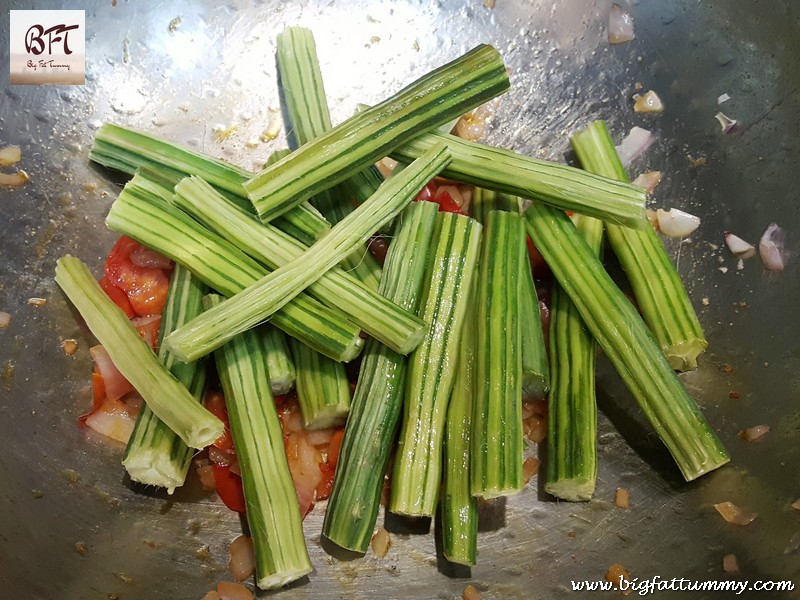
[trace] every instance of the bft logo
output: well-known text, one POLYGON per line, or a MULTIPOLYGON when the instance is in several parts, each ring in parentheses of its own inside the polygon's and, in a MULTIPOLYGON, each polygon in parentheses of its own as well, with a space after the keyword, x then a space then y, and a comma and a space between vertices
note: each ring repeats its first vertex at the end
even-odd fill
POLYGON ((53 55, 53 45, 60 43, 63 54, 68 55, 73 53, 68 44, 68 35, 71 30, 76 30, 80 28, 78 24, 73 25, 59 24, 45 30, 42 25, 37 24, 30 27, 27 32, 25 38, 25 45, 27 52, 39 56, 47 49, 47 55, 53 55))
POLYGON ((10 83, 15 85, 24 84, 43 84, 80 85, 85 82, 85 12, 76 10, 10 10, 10 83))

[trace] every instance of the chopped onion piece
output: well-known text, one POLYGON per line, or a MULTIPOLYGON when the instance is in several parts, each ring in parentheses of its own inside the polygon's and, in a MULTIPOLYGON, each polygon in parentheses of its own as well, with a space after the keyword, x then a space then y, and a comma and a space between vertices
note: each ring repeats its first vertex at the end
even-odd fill
POLYGON ((800 547, 800 532, 796 532, 790 539, 789 543, 783 551, 783 555, 787 555, 795 553, 800 547))
POLYGON ((13 165, 21 160, 21 149, 17 146, 6 146, 1 148, 0 149, 0 167, 13 165))
POLYGON ((209 460, 214 464, 221 467, 229 467, 235 458, 235 453, 223 450, 212 445, 208 449, 209 460))
POLYGON ((731 99, 730 95, 726 94, 728 93, 724 93, 718 97, 718 104, 721 104, 731 99))
POLYGON ((252 538, 245 535, 240 535, 230 543, 228 568, 234 578, 238 581, 243 581, 252 576, 255 571, 255 563, 254 548, 252 538))
POLYGON ((723 571, 726 573, 738 573, 739 571, 738 560, 734 554, 728 554, 723 557, 723 571))
POLYGON ((794 502, 793 502, 791 506, 796 510, 800 511, 800 499, 799 499, 794 502))
POLYGON ((523 437, 531 442, 539 444, 543 442, 547 434, 547 417, 535 414, 523 421, 523 437))
POLYGON ((697 229, 700 224, 700 218, 679 209, 673 208, 667 212, 661 209, 656 210, 660 231, 666 235, 678 238, 687 236, 697 229))
POLYGON ((744 511, 731 502, 726 501, 721 503, 714 504, 715 508, 719 513, 727 522, 743 526, 747 525, 757 518, 757 514, 752 512, 744 511))
POLYGON ((759 439, 765 435, 770 431, 770 427, 767 425, 758 425, 746 429, 739 432, 739 437, 744 440, 750 442, 754 441, 759 439))
POLYGON ((785 241, 785 232, 776 224, 772 222, 762 236, 759 243, 759 250, 764 268, 771 271, 783 272, 785 264, 785 259, 783 250, 785 241))
POLYGON ((540 462, 537 458, 527 457, 523 463, 523 481, 526 486, 530 479, 538 473, 540 466, 540 462))
POLYGON ((239 583, 225 582, 219 582, 217 589, 221 600, 254 600, 254 595, 248 588, 239 583))
POLYGON ((608 39, 610 44, 617 44, 627 42, 635 39, 634 27, 634 23, 630 14, 623 10, 621 6, 613 3, 609 14, 608 31, 608 39))
POLYGON ((644 188, 649 195, 660 182, 662 178, 662 171, 649 171, 641 174, 634 179, 632 184, 644 188))
POLYGON ((755 247, 751 244, 743 240, 734 234, 729 232, 725 232, 725 242, 731 253, 743 259, 751 257, 755 255, 755 247))
POLYGON ((0 329, 3 329, 9 327, 11 322, 11 316, 9 313, 5 312, 0 312, 0 329))
POLYGON ((74 355, 77 351, 78 347, 78 342, 74 339, 66 339, 62 341, 62 349, 65 355, 70 356, 74 355))
POLYGON ((620 145, 615 146, 623 166, 627 166, 634 160, 643 154, 654 142, 656 138, 651 132, 645 129, 636 126, 631 129, 629 134, 625 137, 620 145))
POLYGON ((11 187, 20 187, 30 178, 24 170, 19 170, 12 174, 0 173, 0 186, 11 187))
POLYGON ((103 435, 124 443, 127 443, 133 430, 136 418, 135 411, 131 410, 126 404, 119 400, 106 399, 100 408, 94 411, 87 417, 85 422, 88 427, 103 435))
POLYGON ((628 489, 624 488, 617 488, 615 494, 615 506, 622 509, 626 509, 630 508, 630 493, 628 489))
POLYGON ((635 94, 633 98, 635 102, 633 107, 635 112, 644 113, 661 113, 664 109, 663 103, 657 94, 652 90, 647 92, 643 95, 635 94))
POLYGON ((209 464, 198 466, 196 470, 198 477, 203 488, 208 491, 212 491, 216 490, 216 485, 213 474, 213 467, 209 464))
POLYGON ((330 442, 334 432, 334 428, 326 428, 328 429, 310 430, 306 431, 307 441, 314 446, 324 446, 330 444, 330 442))
POLYGON ((475 587, 471 585, 467 585, 464 589, 462 596, 462 600, 481 600, 481 596, 479 592, 475 587))
POLYGON ((266 129, 261 133, 261 140, 267 142, 276 138, 279 134, 283 125, 280 110, 269 106, 268 111, 268 124, 266 129))
POLYGON ((386 157, 377 163, 377 167, 381 173, 384 177, 388 177, 392 172, 398 163, 394 160, 388 157, 386 157))
POLYGON ((646 208, 646 217, 655 230, 658 231, 659 227, 658 217, 656 211, 650 208, 646 208))
POLYGON ((721 112, 718 112, 715 116, 720 125, 721 129, 724 134, 728 134, 734 132, 739 122, 730 118, 721 112))
POLYGON ((630 572, 623 566, 621 564, 615 563, 608 568, 605 578, 606 580, 615 584, 619 587, 622 587, 618 585, 624 580, 629 583, 631 576, 630 572))
POLYGON ((111 400, 115 400, 134 390, 133 386, 130 383, 119 371, 102 345, 97 345, 90 348, 89 351, 97 369, 103 379, 106 395, 111 400))
POLYGON ((386 556, 391 546, 391 538, 389 532, 382 526, 373 536, 370 543, 371 548, 374 554, 380 558, 382 558, 386 556))

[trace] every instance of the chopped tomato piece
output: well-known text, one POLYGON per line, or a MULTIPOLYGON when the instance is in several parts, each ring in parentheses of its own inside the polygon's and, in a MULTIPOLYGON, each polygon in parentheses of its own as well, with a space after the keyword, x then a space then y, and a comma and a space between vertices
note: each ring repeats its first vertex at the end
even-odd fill
POLYGON ((319 465, 322 477, 316 488, 316 500, 323 500, 328 498, 331 492, 335 473, 335 468, 325 461, 319 465))
POLYGON ((526 240, 529 258, 534 276, 538 278, 550 277, 550 270, 543 257, 533 243, 530 236, 526 236, 526 240))
POLYGON ((344 428, 339 428, 334 432, 329 446, 327 455, 329 464, 335 468, 338 463, 344 432, 344 428))
POLYGON ((443 189, 439 189, 436 194, 431 200, 439 205, 439 212, 448 212, 462 215, 466 214, 447 191, 443 189))
POLYGON ((105 386, 102 376, 96 368, 92 375, 93 393, 93 404, 91 409, 89 412, 78 417, 78 421, 79 425, 86 425, 87 418, 101 407, 106 397, 105 386))
POLYGON ((423 188, 417 195, 414 199, 414 201, 431 201, 436 193, 437 187, 435 183, 431 181, 423 187, 423 188))
POLYGON ((246 513, 246 506, 241 477, 232 472, 229 466, 220 466, 212 463, 212 471, 217 491, 224 504, 230 509, 240 513, 246 513))
POLYGON ((146 343, 152 348, 154 352, 157 352, 161 323, 161 315, 154 315, 147 317, 136 317, 132 319, 132 323, 146 343))
POLYGON ((122 235, 111 251, 105 265, 105 278, 124 292, 136 314, 140 316, 147 316, 162 313, 166 300, 171 271, 160 268, 137 266, 131 259, 131 254, 135 252, 141 252, 142 246, 130 238, 122 235))
POLYGON ((234 446, 224 397, 221 393, 213 391, 209 391, 204 398, 204 406, 224 423, 224 433, 212 444, 216 447, 222 450, 230 452, 234 450, 234 446))
POLYGON ((136 314, 130 301, 124 291, 111 282, 107 277, 103 277, 98 282, 101 287, 113 302, 120 308, 121 308, 128 318, 132 318, 136 316, 136 314))

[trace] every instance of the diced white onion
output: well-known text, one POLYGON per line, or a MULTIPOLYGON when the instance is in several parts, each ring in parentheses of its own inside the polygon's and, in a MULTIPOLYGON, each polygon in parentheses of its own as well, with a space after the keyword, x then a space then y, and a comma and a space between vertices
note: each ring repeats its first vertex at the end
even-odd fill
POLYGON ((723 571, 726 573, 738 573, 739 569, 737 557, 733 554, 728 554, 723 557, 723 571))
POLYGON ((209 447, 209 460, 214 464, 222 467, 226 467, 230 466, 235 457, 234 453, 223 450, 213 445, 209 447))
POLYGON ((252 576, 255 570, 255 563, 254 548, 252 538, 245 535, 239 535, 230 545, 228 567, 233 577, 238 581, 243 581, 252 576))
POLYGON ((464 590, 462 594, 462 600, 481 600, 481 596, 479 591, 475 587, 471 585, 467 585, 464 590))
POLYGON ((634 26, 633 19, 630 14, 623 10, 621 6, 613 3, 609 14, 608 31, 608 35, 609 43, 616 44, 627 42, 635 39, 634 26))
POLYGON ((11 187, 20 187, 30 178, 25 171, 19 170, 12 174, 0 173, 0 186, 11 187))
POLYGON ((754 441, 759 439, 765 435, 770 431, 770 427, 767 425, 757 425, 746 429, 740 432, 739 435, 743 440, 750 442, 754 441))
POLYGON ((670 237, 674 237, 679 238, 689 236, 700 224, 700 219, 696 216, 678 209, 673 208, 667 212, 660 208, 656 212, 660 231, 670 237))
POLYGON ((743 240, 734 234, 726 231, 725 236, 725 243, 732 254, 741 258, 749 258, 755 255, 755 247, 751 244, 743 240))
POLYGON ((254 595, 248 588, 239 583, 225 582, 219 582, 217 590, 221 600, 254 600, 254 595))
POLYGON ((101 408, 93 412, 87 417, 85 422, 88 427, 103 435, 124 443, 127 443, 133 430, 136 418, 132 411, 124 403, 119 400, 106 399, 101 408))
POLYGON ((216 484, 213 475, 213 467, 210 465, 205 465, 199 466, 196 469, 197 474, 203 488, 209 491, 212 491, 216 489, 216 484))
POLYGON ((314 446, 322 446, 330 443, 334 430, 333 428, 325 428, 327 429, 311 430, 307 430, 307 439, 310 444, 314 446))
POLYGON ((523 463, 523 481, 524 485, 527 485, 531 478, 535 476, 538 472, 540 467, 540 462, 537 458, 531 457, 527 457, 523 463))
POLYGON ((727 501, 719 503, 713 505, 719 513, 727 522, 743 526, 747 525, 757 518, 757 514, 756 513, 744 511, 734 504, 727 501))
POLYGON ((633 127, 630 132, 616 148, 623 166, 627 166, 634 160, 643 154, 654 142, 656 138, 650 131, 639 127, 633 127))
POLYGON ((641 113, 661 113, 664 109, 663 103, 657 94, 651 90, 642 95, 637 94, 633 96, 634 102, 634 111, 641 113))
POLYGON ((650 172, 643 173, 636 177, 631 184, 644 188, 649 195, 660 182, 662 178, 662 171, 648 171, 650 172))
POLYGON ((1 148, 0 149, 0 167, 13 165, 21 160, 21 149, 17 146, 6 146, 1 148))
POLYGON ((386 556, 391 546, 391 538, 389 532, 384 527, 380 527, 371 539, 370 545, 373 552, 377 557, 382 558, 386 556))
POLYGON ((731 99, 731 98, 726 92, 718 97, 718 104, 721 104, 731 99))
POLYGON ((763 264, 764 268, 770 271, 783 272, 785 265, 785 259, 783 250, 785 241, 785 233, 777 224, 771 223, 762 236, 759 243, 759 251, 763 264))
POLYGON ((615 492, 615 506, 622 509, 626 509, 630 508, 630 493, 628 489, 624 488, 617 488, 615 492))
POLYGON ((114 364, 105 348, 101 345, 96 345, 89 349, 90 354, 103 380, 107 397, 112 400, 120 398, 134 389, 130 383, 121 373, 114 364))
POLYGON ((733 132, 736 128, 738 124, 737 120, 732 119, 721 112, 718 112, 715 116, 720 125, 722 132, 726 134, 733 132))

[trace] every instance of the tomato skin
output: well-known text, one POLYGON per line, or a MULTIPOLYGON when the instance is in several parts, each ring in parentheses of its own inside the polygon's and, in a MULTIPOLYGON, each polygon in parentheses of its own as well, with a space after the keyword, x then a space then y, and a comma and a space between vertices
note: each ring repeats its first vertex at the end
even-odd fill
POLYGON ((447 191, 439 189, 433 199, 431 200, 439 205, 439 212, 447 212, 462 215, 466 214, 447 191))
POLYGON ((547 278, 551 276, 551 272, 543 257, 531 240, 530 236, 526 236, 526 242, 533 275, 537 278, 547 278))
POLYGON ((439 205, 439 212, 449 212, 457 214, 466 215, 447 190, 445 185, 441 188, 435 181, 429 181, 423 188, 414 199, 414 201, 427 201, 435 203, 439 205))
POLYGON ((327 499, 331 493, 335 472, 335 468, 327 462, 321 462, 319 467, 322 474, 322 478, 316 488, 316 500, 319 501, 327 499))
POLYGON ((234 448, 230 427, 228 415, 225 403, 224 397, 220 392, 209 391, 204 398, 204 407, 208 410, 223 422, 224 426, 224 432, 212 445, 224 451, 233 452, 234 448))
POLYGON ((224 504, 230 509, 240 513, 246 513, 246 506, 241 477, 232 472, 229 466, 220 466, 212 463, 212 472, 217 491, 224 504))
POLYGON ((162 313, 165 306, 171 271, 159 268, 137 266, 131 259, 131 253, 140 252, 145 248, 132 239, 126 236, 121 236, 112 249, 105 264, 105 278, 125 293, 136 315, 141 316, 149 316, 162 313))
POLYGON ((328 463, 335 468, 338 463, 344 432, 344 428, 339 428, 333 434, 327 451, 328 463))
POLYGON ((414 201, 431 201, 436 193, 437 187, 435 183, 431 181, 423 187, 421 191, 417 195, 414 199, 414 201))
POLYGON ((98 283, 111 300, 120 308, 121 308, 129 319, 135 317, 136 313, 127 296, 124 291, 111 282, 105 275, 98 283))
POLYGON ((89 412, 78 417, 78 424, 85 427, 87 418, 102 406, 106 398, 105 384, 101 374, 98 372, 95 366, 95 370, 92 374, 93 394, 93 404, 91 409, 89 412))

